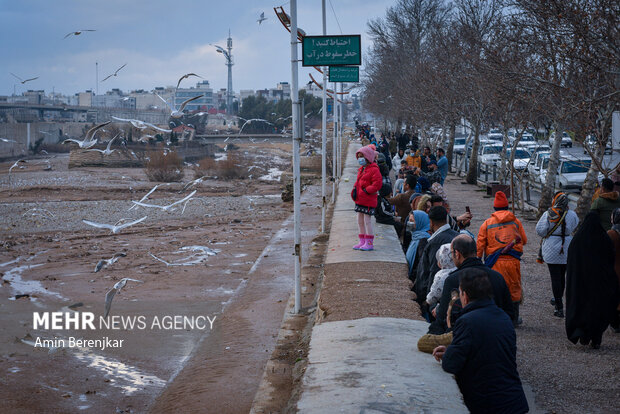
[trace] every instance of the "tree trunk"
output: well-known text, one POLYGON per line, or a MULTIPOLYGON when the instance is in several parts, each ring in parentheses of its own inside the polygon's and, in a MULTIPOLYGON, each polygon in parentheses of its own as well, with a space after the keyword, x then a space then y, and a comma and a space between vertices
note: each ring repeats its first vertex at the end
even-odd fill
POLYGON ((541 191, 541 197, 538 206, 538 216, 541 216, 551 205, 555 188, 555 179, 557 175, 560 158, 561 137, 564 131, 563 125, 555 124, 555 138, 552 145, 551 151, 545 183, 541 191))
MULTIPOLYGON (((478 160, 478 149, 480 142, 479 136, 480 132, 480 122, 476 120, 476 124, 474 130, 474 140, 472 148, 472 153, 466 180, 467 184, 477 184, 478 160)), ((467 148, 464 150, 467 151, 467 148)))
POLYGON ((467 157, 467 149, 471 140, 473 136, 471 129, 470 131, 467 138, 465 143, 463 156, 458 166, 457 167, 457 175, 460 176, 464 170, 465 166, 465 162, 467 157))
POLYGON ((456 130, 456 124, 452 121, 450 125, 450 136, 447 149, 446 150, 446 156, 448 160, 449 170, 450 171, 452 171, 452 164, 454 147, 456 130))

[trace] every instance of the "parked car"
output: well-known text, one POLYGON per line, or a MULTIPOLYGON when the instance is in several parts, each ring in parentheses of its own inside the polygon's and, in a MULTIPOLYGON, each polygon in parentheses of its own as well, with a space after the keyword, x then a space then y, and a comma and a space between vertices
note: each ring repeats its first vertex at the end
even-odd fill
MULTIPOLYGON (((584 148, 583 153, 586 154, 589 152, 585 148, 587 147, 590 149, 593 154, 599 144, 596 135, 587 135, 585 140, 583 144, 584 148)), ((609 137, 603 154, 610 154, 613 152, 612 141, 611 137, 609 137)))
POLYGON ((483 146, 481 151, 479 160, 482 164, 490 166, 497 165, 498 160, 499 161, 502 149, 502 145, 494 144, 488 144, 483 146))
POLYGON ((535 180, 539 177, 543 160, 550 157, 550 151, 539 151, 532 155, 533 158, 531 163, 527 166, 529 176, 535 180))
MULTIPOLYGON (((572 148, 572 140, 567 132, 563 132, 560 145, 562 147, 572 148)), ((549 140, 549 144, 550 148, 555 140, 556 133, 554 132, 550 134, 549 140)))
MULTIPOLYGON (((514 157, 513 166, 516 171, 521 171, 525 169, 530 161, 531 153, 525 148, 517 147, 514 153, 514 157)), ((509 161, 512 153, 512 149, 507 151, 506 156, 509 161)))
POLYGON ((499 129, 491 129, 487 135, 486 136, 487 139, 495 141, 503 141, 503 134, 501 130, 499 129))
POLYGON ((465 146, 467 138, 466 136, 458 136, 456 137, 455 138, 453 150, 455 154, 464 154, 465 150, 465 146))
MULTIPOLYGON (((478 154, 480 155, 482 148, 486 145, 493 144, 497 144, 497 142, 495 141, 482 138, 480 138, 480 140, 478 150, 478 154)), ((467 151, 468 157, 471 157, 471 153, 473 146, 473 139, 471 139, 467 147, 467 151)))

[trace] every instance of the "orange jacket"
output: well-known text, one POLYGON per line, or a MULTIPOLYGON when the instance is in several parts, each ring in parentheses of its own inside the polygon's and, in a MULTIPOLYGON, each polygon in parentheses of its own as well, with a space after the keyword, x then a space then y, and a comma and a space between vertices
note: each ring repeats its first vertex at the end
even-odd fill
POLYGON ((523 252, 523 247, 527 242, 527 238, 522 224, 510 210, 501 210, 495 212, 482 224, 478 233, 477 244, 477 253, 478 257, 488 256, 498 250, 509 244, 519 236, 521 240, 514 245, 513 249, 519 252, 523 252))

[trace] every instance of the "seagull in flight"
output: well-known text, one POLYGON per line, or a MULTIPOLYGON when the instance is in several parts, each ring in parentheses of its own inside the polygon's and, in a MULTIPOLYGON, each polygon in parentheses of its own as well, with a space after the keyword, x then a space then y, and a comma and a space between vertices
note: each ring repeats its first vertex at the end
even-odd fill
POLYGON ((168 133, 172 131, 169 129, 165 129, 158 127, 153 124, 142 121, 141 120, 131 119, 117 118, 119 117, 112 116, 111 118, 117 121, 122 122, 126 122, 131 123, 133 127, 140 129, 152 128, 161 132, 166 132, 168 133))
POLYGON ((176 205, 181 204, 187 201, 188 201, 196 194, 197 190, 195 190, 192 192, 187 196, 182 199, 165 206, 144 203, 140 201, 132 201, 134 204, 139 206, 151 208, 157 208, 161 209, 165 211, 169 211, 175 207, 176 205))
POLYGON ((113 74, 109 75, 102 80, 101 82, 105 81, 111 77, 116 77, 119 71, 124 68, 127 64, 128 63, 126 63, 116 70, 113 74))
POLYGON ((105 300, 104 318, 108 318, 107 317, 111 308, 112 301, 116 293, 120 293, 121 289, 126 286, 127 281, 131 281, 141 283, 143 283, 143 281, 135 279, 129 278, 123 278, 113 286, 113 288, 107 292, 105 300))
POLYGON ((98 125, 90 129, 86 134, 83 140, 81 141, 69 138, 63 141, 63 145, 68 142, 73 142, 78 144, 79 148, 87 149, 93 147, 97 142, 97 138, 96 140, 95 135, 98 131, 98 130, 111 123, 111 121, 109 121, 98 125))
POLYGON ((102 153, 102 155, 107 156, 116 150, 111 149, 112 142, 121 134, 119 133, 109 141, 105 150, 97 149, 89 149, 86 151, 96 151, 102 153))
POLYGON ((1 141, 5 143, 9 143, 11 142, 16 143, 16 141, 14 140, 0 137, 0 141, 1 141))
POLYGON ((194 73, 188 73, 179 78, 176 88, 177 89, 178 89, 182 80, 190 77, 191 76, 198 77, 202 79, 202 77, 194 73))
POLYGON ((9 169, 9 174, 11 173, 13 169, 17 167, 21 168, 25 168, 19 165, 21 163, 27 163, 27 161, 23 159, 19 159, 21 160, 17 160, 9 169))
POLYGON ((94 222, 86 220, 81 220, 86 224, 98 228, 108 229, 112 231, 113 235, 117 233, 121 230, 125 228, 139 223, 147 219, 147 215, 137 220, 119 225, 114 225, 99 223, 94 222))
POLYGON ((204 180, 208 178, 208 176, 203 176, 201 177, 196 179, 185 184, 181 191, 178 192, 181 193, 185 191, 191 187, 202 183, 204 180))
POLYGON ((263 12, 261 12, 259 19, 257 19, 258 24, 261 25, 262 22, 268 19, 267 18, 266 16, 265 18, 265 13, 263 12))
POLYGON ((22 78, 10 72, 10 74, 16 78, 23 84, 27 83, 27 82, 35 80, 39 78, 38 76, 33 78, 26 79, 22 79, 22 78))
POLYGON ((107 267, 115 263, 121 257, 126 257, 126 253, 120 252, 122 253, 118 253, 114 254, 112 258, 100 260, 97 264, 94 270, 95 274, 96 273, 102 269, 107 267))
POLYGON ((160 95, 156 94, 169 108, 171 111, 171 117, 177 119, 181 118, 184 114, 183 111, 185 107, 188 103, 203 97, 205 95, 199 95, 188 99, 184 101, 178 109, 178 111, 176 108, 163 98, 160 95))
MULTIPOLYGON (((139 202, 143 202, 158 188, 160 184, 157 184, 144 196, 139 200, 139 202)), ((128 209, 131 210, 137 207, 135 204, 128 209)), ((168 185, 168 183, 165 184, 168 185)))
POLYGON ((73 35, 78 36, 84 32, 93 32, 97 30, 87 29, 83 29, 81 30, 80 30, 68 33, 69 34, 65 35, 63 39, 65 39, 70 36, 73 35))

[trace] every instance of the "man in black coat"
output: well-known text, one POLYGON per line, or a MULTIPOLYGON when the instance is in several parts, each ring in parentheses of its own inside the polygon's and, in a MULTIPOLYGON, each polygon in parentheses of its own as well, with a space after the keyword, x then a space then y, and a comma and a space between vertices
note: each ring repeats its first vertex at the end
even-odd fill
POLYGON ((517 370, 516 357, 516 334, 511 320, 506 313, 497 307, 491 297, 493 290, 486 272, 479 269, 474 269, 460 277, 459 296, 464 308, 454 327, 452 343, 448 346, 440 345, 433 352, 433 356, 442 363, 442 368, 447 372, 454 374, 466 406, 472 413, 515 414, 527 413, 529 408, 517 370))
POLYGON ((422 303, 425 299, 432 284, 435 275, 440 269, 437 262, 436 255, 441 245, 449 243, 459 234, 456 231, 452 230, 447 222, 448 211, 442 206, 436 206, 431 208, 428 215, 430 220, 430 227, 432 234, 428 240, 421 257, 417 270, 417 274, 415 282, 415 290, 418 302, 422 303))
POLYGON ((448 330, 446 322, 447 315, 447 311, 451 298, 451 294, 452 290, 458 290, 460 278, 464 275, 473 272, 477 272, 481 271, 487 274, 492 286, 493 294, 492 298, 497 306, 505 311, 512 321, 514 315, 514 311, 509 289, 502 275, 485 265, 476 255, 476 243, 469 235, 461 234, 456 237, 452 240, 451 247, 452 258, 457 268, 445 280, 441 298, 436 313, 436 319, 431 324, 429 328, 429 334, 440 335, 446 333, 448 330))

